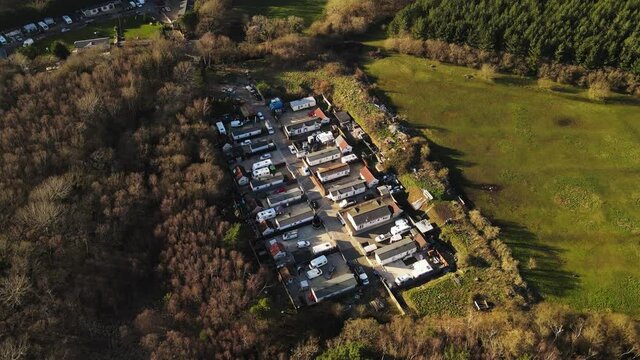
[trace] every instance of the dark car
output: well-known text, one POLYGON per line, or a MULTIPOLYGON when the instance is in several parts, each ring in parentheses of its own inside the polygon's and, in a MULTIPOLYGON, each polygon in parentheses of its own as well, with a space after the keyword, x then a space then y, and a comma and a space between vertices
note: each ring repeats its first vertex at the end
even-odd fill
POLYGON ((365 194, 363 198, 364 200, 365 201, 373 199, 375 196, 374 194, 368 193, 369 194, 365 194))
POLYGON ((309 204, 312 209, 318 209, 319 206, 317 201, 315 200, 311 200, 313 201, 309 201, 309 204))

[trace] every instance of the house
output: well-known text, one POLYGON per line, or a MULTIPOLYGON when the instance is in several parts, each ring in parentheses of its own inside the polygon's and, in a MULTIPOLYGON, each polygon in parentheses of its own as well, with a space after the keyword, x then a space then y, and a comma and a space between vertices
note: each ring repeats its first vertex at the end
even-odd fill
POLYGON ((312 221, 315 215, 315 214, 309 207, 306 203, 292 206, 285 209, 284 213, 276 217, 273 221, 275 223, 276 229, 282 231, 296 226, 302 224, 307 223, 312 221))
POLYGON ((335 142, 339 149, 341 150, 342 154, 347 154, 351 153, 353 149, 351 145, 348 144, 348 143, 342 135, 339 135, 335 140, 335 142))
POLYGON ((316 302, 316 303, 328 298, 339 295, 355 288, 357 284, 357 281, 352 273, 348 272, 333 277, 323 282, 322 287, 316 286, 311 287, 310 293, 312 301, 316 302))
POLYGON ((340 112, 335 112, 334 114, 339 123, 341 127, 345 128, 349 128, 353 119, 350 116, 347 112, 342 111, 340 112))
POLYGON ((331 147, 315 152, 311 153, 306 156, 306 161, 309 166, 315 166, 320 164, 338 159, 341 157, 341 153, 339 149, 335 147, 331 147))
POLYGON ((344 221, 345 219, 353 229, 354 234, 380 226, 402 213, 402 210, 392 201, 388 198, 378 198, 362 203, 343 211, 339 212, 344 221))
POLYGON ((349 197, 364 193, 367 189, 365 183, 361 180, 357 179, 357 180, 350 181, 342 184, 338 184, 333 186, 328 189, 328 193, 327 197, 333 201, 336 202, 349 197))
POLYGON ((417 251, 416 246, 414 242, 411 238, 405 238, 399 241, 391 243, 391 244, 375 250, 374 255, 377 262, 381 265, 385 265, 394 261, 402 259, 408 256, 413 254, 417 251))
POLYGON ((373 174, 368 167, 364 166, 360 171, 360 178, 364 180, 367 185, 367 187, 372 188, 376 186, 379 182, 379 181, 373 174))
POLYGON ((350 168, 349 164, 344 163, 340 163, 325 167, 321 167, 316 170, 316 174, 319 180, 323 183, 343 177, 348 176, 350 172, 350 168))
POLYGON ((253 141, 249 146, 249 151, 251 154, 255 154, 255 153, 275 148, 275 146, 274 142, 270 139, 258 139, 260 140, 253 141))
POLYGON ((323 124, 317 119, 312 120, 304 120, 289 124, 284 127, 285 133, 288 138, 299 135, 319 130, 323 124))
POLYGON ((280 206, 288 206, 292 203, 301 200, 304 193, 298 186, 292 188, 280 193, 269 195, 266 200, 268 205, 273 208, 280 206))
POLYGON ((319 108, 315 108, 315 109, 308 113, 309 117, 311 117, 320 119, 321 123, 323 124, 327 124, 330 122, 330 118, 319 108))
POLYGON ((260 135, 262 132, 262 128, 256 127, 251 128, 241 129, 236 129, 232 131, 231 132, 232 138, 237 141, 240 140, 249 138, 260 135))
POLYGON ((82 10, 81 9, 82 13, 85 17, 94 17, 100 15, 101 13, 114 11, 116 7, 116 5, 121 3, 121 1, 117 0, 119 1, 115 1, 96 6, 82 10))
POLYGON ((293 111, 297 111, 309 108, 316 106, 316 102, 315 98, 311 97, 307 97, 298 100, 292 101, 290 102, 290 106, 293 111))
POLYGON ((233 170, 235 180, 239 186, 244 186, 248 184, 249 183, 249 179, 247 175, 245 170, 240 166, 236 166, 233 170))
POLYGON ((423 235, 416 230, 411 228, 410 233, 411 234, 413 239, 417 245, 418 249, 426 249, 428 245, 427 241, 426 240, 423 235))
POLYGON ((250 179, 250 186, 253 191, 257 191, 267 189, 274 186, 284 183, 284 176, 280 173, 276 173, 272 177, 260 179, 250 179))
POLYGON ((99 38, 76 41, 75 40, 74 45, 76 51, 81 51, 89 49, 94 48, 105 50, 109 49, 110 45, 110 37, 102 37, 104 38, 99 38))

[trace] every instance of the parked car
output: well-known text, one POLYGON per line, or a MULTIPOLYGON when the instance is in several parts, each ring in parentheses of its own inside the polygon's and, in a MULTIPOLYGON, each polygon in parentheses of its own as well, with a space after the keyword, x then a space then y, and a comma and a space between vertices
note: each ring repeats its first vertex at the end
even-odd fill
POLYGON ((0 36, 0 45, 6 45, 8 43, 6 39, 1 35, 0 36))
POLYGON ((252 143, 253 142, 249 139, 243 141, 242 140, 241 145, 251 145, 252 143))
POLYGON ((40 21, 37 23, 43 31, 48 31, 49 29, 48 25, 44 22, 42 21, 40 21))
POLYGON ((385 234, 381 234, 375 237, 375 241, 377 242, 381 242, 386 240, 390 238, 392 235, 389 233, 383 233, 385 234))
POLYGON ((322 270, 317 268, 315 268, 308 271, 307 272, 307 278, 311 280, 312 279, 316 278, 322 275, 322 270))
POLYGON ((27 47, 32 45, 34 44, 34 40, 31 38, 27 38, 29 39, 24 40, 23 45, 23 47, 27 47))
POLYGON ((244 123, 242 121, 238 120, 233 120, 235 121, 231 121, 230 126, 234 128, 242 127, 244 123))
POLYGON ((288 147, 290 152, 292 153, 290 154, 296 154, 296 149, 294 145, 290 145, 288 147))
POLYGON ((271 159, 272 155, 271 153, 268 153, 264 154, 260 156, 260 160, 264 160, 271 159))
POLYGON ((283 240, 289 240, 294 239, 298 237, 298 230, 293 230, 288 232, 284 234, 283 235, 283 240))
POLYGON ((70 31, 70 29, 65 27, 64 27, 62 28, 61 29, 61 33, 64 33, 70 31))
POLYGON ((345 208, 353 205, 357 203, 355 202, 357 201, 353 200, 344 199, 339 203, 339 207, 344 209, 345 208))
POLYGON ((65 23, 69 25, 73 23, 73 20, 71 19, 72 18, 66 15, 63 15, 62 18, 63 19, 65 23))
POLYGON ((297 244, 297 248, 302 249, 302 248, 306 248, 310 246, 310 242, 308 241, 298 241, 297 244))
POLYGON ((262 112, 258 112, 257 115, 260 120, 265 120, 265 118, 262 112))
POLYGON ((363 268, 359 265, 355 267, 355 271, 361 284, 363 285, 367 285, 369 284, 369 280, 367 275, 363 268))
POLYGON ((318 209, 319 206, 317 201, 316 200, 313 200, 309 201, 309 204, 312 209, 318 209))

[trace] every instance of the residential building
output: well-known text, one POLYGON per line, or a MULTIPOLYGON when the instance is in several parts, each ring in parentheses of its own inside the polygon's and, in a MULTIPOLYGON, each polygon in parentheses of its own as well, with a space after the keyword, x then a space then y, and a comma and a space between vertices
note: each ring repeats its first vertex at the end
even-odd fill
POLYGON ((319 302, 328 298, 342 294, 353 289, 357 286, 357 281, 353 273, 348 272, 333 277, 323 282, 324 287, 311 287, 310 293, 313 301, 315 302, 319 302))
POLYGON ((275 149, 275 145, 271 139, 267 138, 268 139, 260 139, 252 142, 249 146, 249 152, 253 154, 259 152, 271 149, 275 149))
POLYGON ((76 51, 81 51, 94 48, 98 48, 104 50, 109 49, 110 45, 110 37, 103 37, 101 38, 89 39, 85 40, 75 41, 74 46, 76 51))
POLYGON ((316 102, 315 98, 311 97, 307 97, 298 100, 292 101, 290 102, 290 106, 293 111, 297 111, 309 108, 316 106, 316 102))
POLYGON ((292 203, 301 200, 304 193, 297 185, 296 186, 283 192, 267 196, 267 202, 269 206, 273 208, 279 206, 288 206, 292 203))
POLYGON ((365 166, 365 167, 361 168, 360 173, 360 178, 364 180, 369 188, 372 188, 376 186, 379 182, 379 181, 373 174, 369 168, 365 166))
POLYGON ((388 198, 377 198, 357 205, 351 208, 344 210, 339 213, 343 219, 349 222, 350 227, 352 227, 354 234, 375 228, 386 223, 394 217, 398 216, 402 211, 395 203, 388 198))
POLYGON ((312 117, 320 119, 321 123, 323 124, 327 124, 330 122, 330 118, 319 108, 316 108, 309 113, 309 116, 312 117))
POLYGON ((119 1, 115 1, 96 6, 91 8, 84 9, 82 10, 82 14, 86 17, 94 17, 99 15, 104 12, 111 12, 115 10, 116 6, 116 5, 121 3, 121 1, 117 0, 119 1))
POLYGON ((316 131, 321 128, 322 124, 318 119, 313 119, 311 120, 304 120, 289 124, 284 127, 285 133, 288 138, 299 135, 316 131))
POLYGON ((405 238, 401 240, 390 244, 378 249, 374 252, 376 261, 381 265, 385 265, 394 261, 402 259, 412 254, 414 254, 417 250, 416 246, 414 242, 411 238, 405 238))
POLYGON ((333 185, 327 190, 328 194, 327 197, 332 200, 336 202, 349 197, 364 193, 367 189, 364 181, 358 179, 341 184, 333 185))
POLYGON ((296 226, 302 224, 307 223, 312 221, 315 214, 309 207, 306 203, 292 206, 285 209, 284 213, 276 217, 273 221, 276 227, 276 229, 282 231, 296 226))
POLYGON ((339 149, 335 147, 330 147, 316 152, 311 153, 306 156, 306 161, 309 166, 315 166, 327 162, 341 158, 341 153, 339 149))
POLYGON ((275 173, 273 177, 258 179, 250 179, 250 186, 253 191, 257 191, 267 189, 273 186, 279 185, 284 183, 284 176, 280 173, 275 173))
POLYGON ((348 143, 342 135, 339 135, 335 140, 335 142, 339 149, 341 150, 342 154, 347 154, 351 153, 353 149, 351 145, 348 144, 348 143))
POLYGON ((254 128, 238 129, 234 129, 231 133, 233 139, 237 141, 238 140, 246 139, 260 135, 262 132, 262 128, 256 127, 252 127, 254 128))
POLYGON ((343 163, 337 163, 339 164, 334 164, 326 167, 322 167, 318 168, 315 172, 318 179, 323 183, 343 177, 348 176, 350 172, 350 168, 349 164, 343 163))
POLYGON ((340 112, 335 112, 334 114, 339 123, 341 127, 345 128, 349 128, 351 124, 352 120, 351 116, 346 112, 342 111, 340 112))

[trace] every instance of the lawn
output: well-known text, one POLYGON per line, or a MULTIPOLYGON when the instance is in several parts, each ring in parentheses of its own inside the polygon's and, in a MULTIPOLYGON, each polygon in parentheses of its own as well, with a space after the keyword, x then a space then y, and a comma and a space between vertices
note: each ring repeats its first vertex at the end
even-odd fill
POLYGON ((502 237, 512 248, 526 280, 545 298, 588 310, 610 310, 640 316, 640 171, 640 105, 637 99, 622 97, 608 104, 595 103, 588 100, 582 90, 568 88, 558 91, 539 89, 534 79, 501 76, 494 82, 465 78, 466 74, 475 74, 473 69, 445 65, 409 56, 394 55, 367 63, 366 69, 391 103, 433 142, 432 151, 452 169, 452 178, 472 202, 502 228, 502 237))
POLYGON ((72 48, 75 41, 103 37, 109 37, 114 38, 115 32, 115 26, 119 24, 123 28, 125 40, 147 39, 160 32, 162 25, 148 17, 143 15, 137 15, 132 17, 107 21, 98 23, 92 23, 83 28, 49 37, 35 44, 38 48, 43 49, 49 47, 53 42, 58 40, 63 42, 72 48))
POLYGON ((326 0, 239 0, 235 6, 243 12, 251 16, 256 15, 263 15, 269 17, 280 17, 295 16, 303 18, 308 26, 320 17, 324 10, 326 0))

